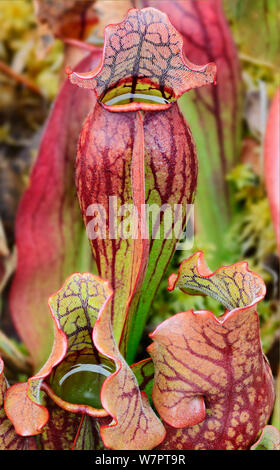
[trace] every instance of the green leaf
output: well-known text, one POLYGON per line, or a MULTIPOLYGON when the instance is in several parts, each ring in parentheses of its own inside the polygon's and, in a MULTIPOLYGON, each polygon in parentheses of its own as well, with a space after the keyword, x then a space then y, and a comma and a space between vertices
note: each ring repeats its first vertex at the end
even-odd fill
POLYGON ((132 365, 131 368, 137 380, 140 390, 145 392, 148 397, 151 404, 152 404, 152 392, 154 376, 154 366, 153 361, 149 359, 145 359, 145 360, 139 362, 132 365))
POLYGON ((100 450, 105 448, 102 442, 100 437, 99 430, 100 427, 97 419, 92 418, 87 415, 82 415, 80 424, 75 441, 74 445, 71 450, 100 450))
POLYGON ((266 426, 265 426, 257 442, 252 446, 251 446, 250 450, 280 450, 280 433, 278 429, 273 426, 269 425, 268 425, 266 426))
POLYGON ((247 262, 242 262, 229 266, 225 266, 218 269, 214 272, 210 271, 205 262, 204 257, 202 252, 198 252, 181 263, 178 275, 172 274, 169 278, 169 290, 173 290, 176 286, 184 292, 193 295, 207 295, 214 298, 220 302, 226 309, 231 310, 241 307, 245 307, 265 297, 265 285, 260 276, 250 271, 247 262))
POLYGON ((50 418, 41 391, 46 391, 56 404, 65 410, 75 413, 87 413, 93 416, 107 416, 108 414, 101 406, 97 406, 100 402, 100 392, 102 384, 107 376, 111 374, 114 363, 110 363, 111 368, 107 367, 108 359, 99 354, 92 341, 92 330, 99 313, 112 295, 107 282, 89 273, 72 275, 58 292, 49 299, 49 304, 52 314, 51 318, 54 330, 54 340, 51 354, 46 362, 37 374, 30 378, 27 383, 14 384, 8 391, 5 398, 5 407, 8 415, 20 435, 35 435, 40 433, 50 418))
POLYGON ((237 263, 231 266, 225 266, 211 273, 205 264, 202 253, 197 253, 183 262, 179 269, 179 274, 170 276, 170 291, 177 285, 186 293, 208 295, 218 300, 229 310, 218 318, 210 311, 205 310, 197 311, 189 310, 172 316, 159 325, 150 336, 155 341, 147 348, 154 362, 155 374, 152 398, 154 404, 160 415, 168 425, 166 440, 161 444, 160 449, 211 450, 235 450, 248 449, 270 417, 274 401, 274 386, 272 374, 268 362, 262 353, 257 306, 265 294, 265 284, 259 276, 248 269, 247 263, 237 263))

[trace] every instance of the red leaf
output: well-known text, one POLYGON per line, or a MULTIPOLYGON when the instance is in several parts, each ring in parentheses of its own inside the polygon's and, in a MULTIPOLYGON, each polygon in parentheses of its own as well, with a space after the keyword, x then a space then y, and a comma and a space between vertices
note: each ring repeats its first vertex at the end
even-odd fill
POLYGON ((145 158, 145 172, 146 202, 148 210, 155 204, 162 208, 166 206, 171 208, 173 216, 173 225, 171 230, 166 232, 165 215, 162 218, 162 213, 158 214, 152 222, 150 238, 149 259, 141 294, 137 308, 132 317, 132 322, 129 333, 128 361, 132 362, 144 329, 146 318, 155 295, 169 263, 174 253, 177 243, 180 238, 181 231, 175 235, 175 225, 180 217, 176 218, 176 207, 182 208, 182 229, 184 229, 189 213, 188 205, 193 203, 197 177, 196 149, 188 126, 175 103, 171 108, 163 112, 146 112, 143 119, 145 158))
POLYGON ((74 449, 83 450, 86 448, 84 444, 86 438, 85 434, 87 430, 83 429, 83 423, 85 419, 88 419, 87 423, 91 429, 88 430, 89 433, 92 440, 92 444, 91 448, 86 450, 97 450, 102 442, 98 432, 98 422, 94 419, 82 414, 75 414, 65 410, 56 405, 52 400, 48 398, 47 403, 47 407, 50 415, 49 420, 44 429, 40 437, 40 444, 43 450, 70 450, 74 449))
POLYGON ((99 273, 101 277, 108 280, 115 294, 111 304, 112 316, 116 340, 119 341, 132 297, 144 271, 147 259, 148 240, 141 239, 138 221, 135 225, 136 232, 134 238, 120 236, 121 227, 114 228, 112 233, 112 217, 116 216, 114 212, 123 204, 133 204, 140 213, 141 206, 145 201, 144 197, 143 128, 141 116, 134 112, 128 113, 115 114, 103 109, 100 104, 96 104, 93 112, 87 117, 79 140, 76 170, 76 184, 82 212, 91 242, 99 273), (101 217, 105 218, 97 221, 101 236, 94 238, 95 232, 96 218, 90 221, 89 216, 94 214, 100 206, 102 210, 101 217), (118 208, 111 208, 110 196, 114 196, 118 204, 118 208))
POLYGON ((216 68, 215 63, 210 63, 204 66, 197 66, 188 61, 182 53, 183 43, 182 39, 165 14, 153 8, 138 10, 134 9, 129 11, 126 17, 121 23, 105 27, 105 40, 103 60, 99 68, 87 73, 68 72, 71 82, 83 87, 94 89, 98 99, 102 101, 104 107, 115 112, 131 110, 161 110, 170 107, 172 102, 179 98, 182 94, 191 89, 215 82, 216 68))
POLYGON ((0 357, 0 450, 36 450, 36 444, 34 440, 25 438, 20 436, 16 434, 16 431, 13 425, 6 415, 5 410, 3 406, 5 394, 6 394, 8 386, 6 380, 4 376, 4 364, 0 357))
MULTIPOLYGON (((117 341, 121 340, 121 350, 125 353, 132 312, 137 305, 141 283, 143 279, 148 259, 148 241, 143 237, 139 241, 140 227, 136 225, 136 237, 128 236, 125 240, 118 234, 112 237, 108 221, 110 211, 109 196, 116 196, 121 204, 133 204, 138 210, 144 203, 169 204, 174 208, 176 203, 183 205, 182 223, 186 222, 186 204, 191 203, 196 183, 196 163, 194 146, 188 126, 184 122, 174 101, 188 89, 202 86, 215 80, 216 68, 213 63, 198 67, 188 62, 182 54, 182 39, 165 15, 153 8, 140 10, 131 10, 121 24, 107 26, 105 33, 105 44, 102 65, 87 74, 68 71, 70 80, 79 86, 94 89, 100 103, 88 117, 81 133, 78 150, 76 182, 84 220, 88 222, 87 216, 95 214, 91 204, 99 204, 105 210, 98 223, 104 230, 101 239, 99 235, 92 240, 93 250, 101 277, 109 281, 115 293, 112 308, 114 319, 114 333, 117 341), (146 110, 143 120, 136 110, 146 110), (133 305, 129 305, 133 296, 133 305)), ((161 235, 159 242, 150 242, 150 262, 145 279, 145 296, 152 300, 178 240, 172 233, 167 242, 161 235)), ((132 356, 141 335, 150 303, 140 301, 131 327, 138 337, 132 339, 132 356)), ((156 224, 161 225, 162 221, 157 219, 156 224)))
MULTIPOLYGON (((17 214, 16 227, 16 239, 18 262, 16 273, 11 290, 10 306, 13 320, 20 337, 27 347, 37 370, 44 363, 51 349, 53 337, 53 329, 47 303, 49 296, 59 288, 66 277, 79 268, 79 254, 83 233, 83 225, 76 197, 74 178, 74 161, 78 136, 84 118, 95 102, 94 94, 89 95, 81 89, 74 90, 67 81, 63 86, 57 98, 47 124, 40 147, 38 156, 31 175, 29 186, 23 197, 17 214)), ((98 64, 99 52, 91 54, 80 63, 79 70, 98 64)))
MULTIPOLYGON (((68 446, 72 436, 70 426, 65 413, 51 407, 53 422, 49 422, 49 413, 41 391, 45 391, 58 406, 72 413, 85 413, 91 416, 101 418, 111 415, 114 421, 102 425, 101 436, 106 446, 115 449, 138 449, 153 448, 161 442, 165 435, 164 427, 151 408, 146 395, 139 390, 136 377, 121 355, 114 338, 111 315, 108 304, 113 296, 107 282, 89 273, 72 275, 58 292, 49 300, 55 332, 55 339, 51 355, 41 370, 26 383, 15 384, 6 392, 5 409, 8 416, 12 421, 18 433, 25 436, 38 434, 45 430, 46 446, 68 446), (62 419, 65 424, 67 435, 57 443, 57 429, 62 419), (105 365, 110 362, 115 366, 105 370, 105 365), (62 384, 70 379, 69 387, 63 388, 62 384), (101 394, 101 404, 96 404, 101 394)), ((82 435, 74 441, 74 445, 90 445, 91 438, 88 418, 82 429, 82 435)), ((139 372, 142 376, 149 369, 143 365, 139 372)), ((69 420, 76 426, 77 420, 70 413, 69 420)))
POLYGON ((41 404, 40 391, 42 380, 49 375, 53 367, 62 360, 66 352, 67 344, 64 333, 59 328, 58 323, 53 321, 54 337, 54 344, 50 355, 47 361, 37 375, 30 378, 27 383, 19 383, 14 385, 8 389, 5 398, 5 410, 7 415, 12 422, 18 434, 22 436, 30 436, 40 434, 42 430, 49 418, 49 414, 47 408, 41 404))
POLYGON ((147 395, 140 391, 136 378, 132 370, 121 355, 114 337, 111 318, 110 310, 105 308, 100 314, 95 325, 93 333, 93 339, 96 346, 101 353, 114 360, 117 368, 116 372, 107 378, 104 383, 101 390, 101 399, 103 406, 113 418, 112 422, 106 426, 102 426, 100 431, 102 439, 106 447, 117 450, 143 450, 152 449, 158 445, 165 437, 165 431, 162 424, 150 406, 147 395))
MULTIPOLYGON (((27 383, 16 384, 8 389, 5 399, 5 408, 7 415, 14 425, 18 433, 23 436, 40 434, 49 419, 49 414, 41 395, 41 390, 46 391, 56 404, 67 411, 77 413, 87 413, 93 416, 107 416, 107 412, 103 408, 97 409, 82 401, 69 401, 58 395, 52 390, 55 384, 56 376, 53 377, 51 383, 43 383, 50 375, 53 370, 57 370, 56 366, 64 364, 71 354, 77 354, 75 365, 82 360, 81 355, 89 350, 91 357, 97 355, 92 340, 92 329, 98 313, 109 300, 111 293, 107 282, 101 280, 94 275, 85 273, 85 274, 75 274, 68 278, 60 290, 48 300, 51 312, 50 317, 52 321, 54 332, 54 340, 50 356, 38 373, 28 379, 27 383)), ((83 387, 83 383, 79 383, 78 392, 83 387)), ((73 365, 71 361, 69 367, 67 373, 73 365)))
POLYGON ((247 262, 221 268, 212 274, 206 266, 201 253, 197 253, 182 263, 177 279, 172 277, 171 288, 176 285, 186 292, 194 294, 203 293, 214 297, 229 309, 223 316, 218 318, 208 311, 178 313, 161 324, 152 335, 154 342, 148 349, 154 361, 155 373, 153 392, 153 401, 160 415, 167 423, 167 439, 161 444, 161 449, 181 449, 194 450, 203 449, 230 450, 247 449, 256 439, 259 433, 269 418, 273 407, 274 397, 273 379, 269 365, 262 352, 257 311, 257 303, 265 296, 265 286, 260 277, 247 269, 247 262))
POLYGON ((48 410, 44 407, 33 403, 27 394, 28 387, 28 383, 18 383, 9 388, 5 397, 5 410, 7 415, 12 422, 17 433, 21 436, 30 436, 40 434, 42 430, 49 418, 48 410))
POLYGON ((224 15, 221 0, 142 0, 139 5, 148 6, 153 6, 165 12, 173 25, 183 37, 184 53, 193 63, 201 64, 211 61, 215 62, 217 66, 217 85, 213 87, 205 87, 193 90, 183 96, 178 103, 192 131, 197 147, 199 166, 198 184, 196 198, 196 227, 205 242, 220 247, 216 250, 215 257, 217 264, 223 259, 224 241, 224 233, 231 219, 231 209, 229 189, 226 179, 226 175, 237 161, 240 150, 242 99, 240 64, 236 47, 228 24, 224 15))

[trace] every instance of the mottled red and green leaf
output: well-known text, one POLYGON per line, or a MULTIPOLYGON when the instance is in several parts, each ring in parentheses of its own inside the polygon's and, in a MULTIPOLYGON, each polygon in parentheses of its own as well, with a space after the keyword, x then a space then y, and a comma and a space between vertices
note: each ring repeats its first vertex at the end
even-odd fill
POLYGON ((258 276, 246 269, 246 263, 221 268, 214 273, 210 273, 204 262, 200 252, 191 257, 182 264, 177 279, 172 275, 171 281, 172 288, 176 285, 189 293, 203 293, 214 297, 230 310, 217 319, 212 312, 206 311, 193 312, 192 310, 177 314, 161 324, 152 335, 154 342, 148 349, 154 362, 155 370, 153 393, 153 401, 160 415, 166 422, 167 437, 161 446, 162 449, 176 449, 199 450, 206 449, 227 450, 248 449, 268 420, 272 411, 274 399, 273 379, 269 365, 262 351, 259 333, 259 324, 256 305, 265 295, 265 286, 258 276))
MULTIPOLYGON (((105 208, 104 217, 110 215, 109 196, 116 196, 120 204, 133 204, 138 210, 144 203, 161 207, 168 203, 176 215, 175 204, 182 204, 182 229, 186 222, 186 204, 191 203, 196 185, 197 169, 194 144, 188 127, 181 115, 175 102, 180 95, 189 89, 211 83, 215 80, 216 68, 212 62, 204 66, 196 66, 188 62, 182 54, 183 40, 164 14, 152 8, 140 10, 130 10, 122 23, 108 26, 105 31, 105 44, 102 64, 90 73, 68 72, 72 83, 95 90, 99 103, 88 117, 81 133, 78 150, 76 182, 84 220, 88 224, 92 204, 100 204, 105 208), (146 111, 142 119, 137 110, 146 111)), ((161 235, 155 241, 150 230, 150 249, 143 235, 140 242, 130 236, 123 241, 118 232, 113 238, 106 219, 106 239, 99 240, 95 237, 92 241, 93 250, 101 277, 109 280, 115 294, 112 304, 114 331, 116 339, 121 345, 121 350, 126 355, 128 338, 130 336, 128 361, 132 361, 146 321, 146 316, 159 284, 173 253, 180 234, 175 235, 173 231, 176 219, 168 237, 161 235), (139 291, 143 281, 142 291, 146 294, 139 299, 139 291), (125 254, 125 263, 119 261, 125 254)), ((154 223, 153 234, 163 227, 163 213, 161 212, 154 223)))
MULTIPOLYGON (((59 289, 66 277, 78 270, 88 270, 91 265, 90 254, 85 254, 88 243, 84 236, 83 224, 77 199, 74 180, 74 162, 78 137, 84 118, 95 102, 95 95, 88 96, 86 92, 79 89, 74 90, 67 81, 62 87, 55 102, 43 135, 37 158, 30 179, 29 186, 24 195, 17 214, 16 227, 16 242, 18 258, 16 271, 11 290, 10 305, 13 321, 20 337, 29 350, 36 372, 43 365, 51 351, 53 340, 53 326, 47 303, 49 296, 59 289)), ((98 63, 100 56, 99 52, 92 52, 78 66, 78 70, 86 70, 98 63)))

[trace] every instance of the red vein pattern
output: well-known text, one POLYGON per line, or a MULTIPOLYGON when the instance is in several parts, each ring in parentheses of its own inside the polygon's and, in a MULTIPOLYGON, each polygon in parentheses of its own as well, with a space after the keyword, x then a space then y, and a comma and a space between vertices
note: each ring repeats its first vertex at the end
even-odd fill
POLYGON ((158 216, 151 231, 158 228, 161 232, 161 236, 157 238, 150 236, 149 260, 142 289, 142 293, 133 315, 129 334, 128 361, 132 362, 143 331, 147 315, 158 288, 175 250, 180 235, 175 236, 174 228, 180 217, 176 212, 176 204, 182 207, 182 229, 184 229, 188 215, 187 205, 193 203, 197 179, 197 169, 196 148, 189 127, 175 103, 170 109, 163 112, 146 112, 143 120, 144 132, 145 164, 146 172, 145 180, 146 194, 146 203, 150 208, 154 203, 163 208, 166 203, 171 208, 174 218, 172 224, 172 233, 170 237, 163 237, 165 221, 162 211, 158 216))
POLYGON ((145 393, 140 393, 135 375, 121 355, 114 337, 111 314, 108 304, 113 294, 107 282, 89 273, 72 275, 65 283, 58 293, 50 298, 49 303, 54 321, 56 342, 54 344, 51 356, 37 375, 30 378, 27 383, 16 384, 8 390, 5 399, 5 409, 8 416, 13 421, 18 433, 25 436, 43 433, 42 444, 51 448, 61 445, 66 449, 73 438, 74 427, 76 431, 72 448, 82 445, 89 445, 93 438, 87 424, 79 426, 72 413, 87 414, 93 417, 103 418, 109 415, 113 417, 113 422, 108 423, 106 419, 99 422, 102 426, 101 431, 102 440, 107 447, 115 449, 140 449, 153 448, 161 442, 165 435, 164 427, 151 408, 145 393), (112 373, 103 384, 101 390, 101 401, 104 408, 96 409, 89 405, 68 403, 55 394, 51 388, 55 375, 47 380, 56 365, 60 366, 70 353, 81 353, 90 350, 92 355, 97 356, 99 352, 115 362, 116 372, 112 373), (62 411, 52 404, 49 409, 42 405, 40 390, 46 392, 49 396, 62 411), (65 425, 66 435, 59 441, 58 431, 65 425), (69 416, 65 415, 64 410, 70 412, 69 416))
MULTIPOLYGON (((76 169, 76 183, 82 212, 86 224, 90 224, 89 209, 93 203, 102 205, 106 212, 106 222, 103 226, 106 231, 104 239, 96 238, 91 241, 100 277, 108 280, 115 294, 111 307, 113 318, 114 332, 118 341, 121 336, 123 326, 126 322, 122 340, 126 344, 126 334, 129 327, 130 316, 127 321, 127 304, 132 295, 137 273, 141 263, 143 271, 147 260, 147 247, 148 241, 142 240, 145 245, 143 249, 146 260, 141 260, 141 241, 134 239, 122 239, 116 234, 115 238, 109 239, 110 232, 109 217, 112 213, 109 203, 109 196, 116 196, 119 205, 137 203, 133 194, 138 175, 135 169, 135 158, 144 151, 146 199, 141 203, 163 205, 168 203, 173 210, 176 204, 182 204, 182 226, 186 220, 186 204, 191 203, 196 185, 197 169, 195 147, 188 127, 181 115, 176 104, 164 112, 145 112, 143 122, 135 112, 117 114, 113 114, 96 104, 94 111, 88 117, 84 125, 79 142, 76 169), (136 262, 132 263, 133 253, 136 253, 136 262), (134 168, 135 178, 131 175, 134 168), (134 275, 130 274, 133 269, 134 275)), ((177 241, 173 235, 169 238, 151 239, 150 244, 150 260, 143 289, 145 293, 138 308, 141 313, 140 325, 134 331, 136 337, 132 336, 133 350, 139 340, 145 321, 145 316, 150 306, 158 285, 174 251, 177 241)), ((162 212, 156 224, 163 226, 162 212)), ((137 299, 135 295, 134 306, 137 299)))
POLYGON ((207 240, 217 245, 222 254, 224 230, 227 226, 231 216, 228 187, 225 176, 238 160, 240 147, 242 99, 241 80, 241 69, 235 44, 228 24, 224 15, 221 0, 158 0, 140 0, 140 6, 153 6, 166 13, 173 25, 182 36, 185 55, 193 62, 199 64, 214 61, 217 66, 217 86, 196 89, 185 95, 180 102, 180 106, 191 127, 197 145, 200 168, 197 195, 197 226, 207 233, 207 240), (213 226, 213 235, 210 233, 213 226))
MULTIPOLYGON (((103 61, 99 69, 87 74, 68 72, 71 82, 83 87, 94 89, 98 98, 115 86, 132 77, 131 89, 133 93, 137 87, 137 81, 143 78, 149 81, 151 87, 161 90, 164 98, 164 89, 169 90, 176 99, 189 89, 202 86, 215 80, 216 70, 215 64, 211 63, 204 66, 197 66, 189 62, 182 54, 183 40, 164 13, 152 8, 138 10, 130 10, 125 18, 120 24, 110 25, 105 29, 105 40, 103 61)), ((121 106, 116 109, 111 105, 111 111, 121 111, 121 106)), ((144 109, 143 106, 136 109, 144 109)))
POLYGON ((259 432, 267 422, 272 411, 274 398, 273 381, 269 366, 262 353, 260 344, 258 318, 254 308, 248 308, 240 311, 235 310, 221 323, 209 312, 187 312, 178 314, 168 321, 161 325, 152 338, 157 342, 149 349, 155 364, 155 382, 153 396, 154 403, 164 419, 167 412, 169 422, 171 414, 173 423, 188 411, 196 419, 198 423, 181 429, 166 425, 167 437, 161 448, 197 450, 207 449, 228 450, 247 449, 256 439, 259 432))
POLYGON ((218 319, 209 311, 194 312, 190 310, 176 315, 162 323, 151 336, 155 342, 148 348, 155 365, 155 376, 153 392, 153 401, 162 418, 166 421, 167 439, 162 443, 161 449, 183 449, 194 450, 205 449, 228 450, 248 449, 269 419, 274 404, 274 392, 273 379, 269 365, 262 351, 259 332, 259 323, 256 309, 257 303, 265 296, 265 286, 261 278, 247 269, 247 263, 224 267, 211 274, 205 264, 200 252, 182 263, 177 278, 172 277, 171 287, 179 286, 186 292, 209 294, 231 309, 218 319))
POLYGON ((90 240, 100 276, 108 281, 115 294, 110 307, 112 314, 114 333, 117 341, 120 340, 127 313, 127 308, 141 275, 146 266, 148 241, 140 238, 138 220, 136 238, 121 238, 122 226, 112 228, 110 220, 117 215, 117 211, 120 206, 126 204, 132 204, 138 209, 145 202, 143 188, 143 169, 142 119, 136 112, 129 113, 113 114, 103 109, 101 105, 97 103, 93 111, 88 117, 82 130, 79 142, 76 169, 76 183, 82 214, 89 231, 93 232, 90 227, 91 222, 89 217, 91 204, 99 204, 105 211, 105 220, 99 221, 100 230, 105 230, 104 237, 90 240), (109 197, 114 195, 118 208, 111 208, 109 197))
POLYGON ((219 137, 222 165, 226 165, 225 156, 223 129, 224 125, 222 103, 231 109, 231 119, 228 124, 231 131, 232 147, 236 154, 236 131, 235 127, 237 123, 239 103, 238 92, 240 77, 240 66, 235 45, 229 27, 225 18, 220 0, 208 0, 206 4, 203 0, 175 0, 171 2, 167 0, 141 0, 143 6, 151 5, 166 13, 170 21, 183 38, 183 49, 186 56, 196 63, 215 62, 217 66, 218 76, 217 86, 197 90, 191 95, 198 105, 214 114, 216 118, 217 133, 219 137), (196 99, 192 95, 196 93, 196 99))
MULTIPOLYGON (((53 338, 53 326, 48 307, 48 299, 62 284, 67 276, 78 269, 79 252, 83 235, 83 224, 77 199, 74 180, 74 162, 78 137, 83 120, 95 101, 94 95, 89 96, 84 90, 73 89, 67 80, 63 86, 52 109, 41 143, 38 155, 30 179, 29 186, 24 195, 17 214, 16 227, 16 241, 18 256, 17 267, 11 290, 10 305, 13 321, 22 340, 28 349, 32 358, 35 370, 39 369, 47 358, 51 350, 53 338)), ((99 53, 93 52, 78 65, 80 71, 96 65, 100 57, 99 53)))
POLYGON ((52 400, 48 398, 47 405, 50 416, 49 420, 40 437, 40 443, 42 450, 98 450, 102 444, 98 429, 99 425, 95 419, 86 415, 76 414, 66 411, 55 404, 52 400))
POLYGON ((111 320, 110 309, 104 309, 100 314, 94 328, 93 337, 94 342, 99 351, 106 356, 114 360, 117 367, 117 371, 105 380, 101 392, 101 400, 103 406, 114 419, 110 424, 101 427, 100 433, 103 441, 106 447, 116 450, 147 450, 152 449, 160 443, 165 438, 165 432, 164 427, 153 411, 150 405, 146 394, 140 392, 136 378, 133 372, 124 359, 119 350, 114 337, 111 320))
POLYGON ((96 357, 99 363, 98 353, 92 341, 92 329, 99 312, 109 300, 110 292, 108 283, 89 273, 74 274, 67 279, 59 291, 49 299, 49 303, 54 331, 54 339, 52 351, 48 359, 38 373, 28 379, 27 383, 18 383, 9 388, 5 397, 5 409, 8 417, 13 423, 18 434, 25 436, 40 434, 49 419, 48 409, 43 404, 40 392, 42 388, 53 400, 57 405, 66 410, 75 413, 87 413, 93 416, 107 416, 107 412, 102 409, 96 409, 89 405, 70 403, 57 396, 49 384, 42 382, 49 377, 54 368, 64 360, 67 361, 67 354, 77 353, 77 361, 85 351, 96 357))
MULTIPOLYGON (((133 203, 138 209, 143 203, 163 205, 170 204, 173 210, 176 203, 183 205, 182 226, 186 221, 186 204, 192 202, 197 179, 197 168, 194 144, 188 127, 178 110, 176 103, 170 102, 166 105, 134 100, 128 103, 119 105, 106 105, 102 98, 113 90, 117 96, 124 94, 145 93, 147 98, 153 98, 157 91, 163 95, 168 92, 173 101, 190 88, 198 87, 215 81, 216 65, 212 63, 202 66, 196 66, 187 62, 182 53, 182 39, 164 14, 152 8, 140 10, 130 10, 122 23, 106 27, 103 60, 100 67, 86 74, 69 71, 69 79, 77 85, 93 89, 101 102, 96 104, 94 111, 89 115, 82 130, 78 148, 76 182, 81 208, 85 223, 89 222, 88 216, 92 215, 90 207, 93 203, 102 205, 105 210, 104 217, 110 216, 109 196, 117 196, 121 204, 133 203), (137 110, 146 111, 142 119, 137 110), (107 111, 121 112, 116 115, 107 111)), ((95 238, 91 242, 101 278, 108 279, 115 294, 111 307, 114 317, 113 321, 116 340, 121 342, 121 349, 125 355, 129 328, 138 333, 131 341, 131 355, 133 356, 143 329, 150 302, 144 300, 139 304, 133 325, 130 328, 131 312, 136 308, 140 290, 148 259, 148 241, 122 240, 118 236, 109 240, 110 227, 106 218, 106 232, 103 240, 95 238)), ((167 242, 161 234, 160 240, 151 240, 149 253, 150 263, 145 279, 146 298, 152 300, 174 250, 178 239, 172 231, 167 242)), ((163 217, 162 211, 155 224, 162 227, 163 217)), ((105 226, 102 219, 99 225, 105 226)))
POLYGON ((40 437, 40 443, 42 450, 71 450, 79 425, 81 418, 81 416, 64 410, 56 405, 51 399, 47 397, 47 408, 49 412, 49 419, 40 437))
POLYGON ((263 298, 265 294, 265 286, 260 276, 250 271, 247 262, 242 262, 229 266, 225 266, 218 269, 212 273, 207 266, 205 262, 203 252, 197 252, 181 263, 178 275, 172 274, 169 278, 169 285, 168 290, 172 290, 176 287, 180 288, 184 293, 203 295, 208 295, 218 300, 228 310, 249 305, 257 299, 263 298))
POLYGON ((140 390, 143 391, 151 398, 151 393, 154 377, 154 368, 153 361, 149 358, 141 361, 130 366, 133 372, 137 379, 138 385, 140 390))
MULTIPOLYGON (((83 354, 94 356, 98 364, 100 361, 99 356, 92 339, 92 331, 99 312, 105 307, 109 300, 111 291, 108 286, 108 283, 89 273, 80 274, 76 273, 69 277, 59 291, 49 299, 49 304, 57 332, 56 336, 57 340, 54 344, 51 356, 37 375, 28 380, 28 395, 33 402, 41 403, 38 398, 42 380, 49 376, 52 370, 54 369, 51 383, 56 380, 56 371, 54 367, 64 361, 77 361, 73 363, 78 363, 83 354)), ((43 388, 58 405, 68 411, 76 413, 87 413, 93 416, 105 416, 108 414, 102 409, 96 409, 88 405, 69 403, 56 395, 53 391, 51 385, 43 384, 43 388)))
POLYGON ((100 422, 108 422, 108 418, 100 418, 98 419, 92 418, 87 415, 83 415, 81 419, 80 425, 76 435, 74 443, 71 450, 104 450, 104 445, 101 439, 100 432, 100 422))

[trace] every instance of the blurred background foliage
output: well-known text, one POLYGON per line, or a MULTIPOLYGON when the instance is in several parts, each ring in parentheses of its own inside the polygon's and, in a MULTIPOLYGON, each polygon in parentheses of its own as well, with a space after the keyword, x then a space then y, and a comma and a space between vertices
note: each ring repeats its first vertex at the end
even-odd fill
MULTIPOLYGON (((223 254, 223 264, 229 264, 246 259, 251 270, 258 272, 265 280, 267 287, 266 298, 259 306, 261 334, 264 350, 268 355, 275 375, 279 361, 279 258, 276 251, 276 242, 264 183, 262 147, 267 113, 270 102, 279 84, 280 74, 280 13, 278 0, 223 0, 223 7, 237 47, 242 70, 242 82, 244 93, 244 101, 242 117, 242 144, 238 162, 225 177, 231 189, 233 214, 227 230, 224 234, 226 250, 223 254)), ((0 275, 1 309, 0 326, 7 335, 14 334, 9 317, 7 300, 11 276, 15 267, 14 236, 14 222, 19 200, 28 183, 29 174, 35 158, 43 127, 54 99, 63 80, 67 46, 60 39, 55 39, 44 48, 34 12, 34 6, 31 0, 0 0, 0 223, 0 275)), ((177 271, 180 262, 197 250, 203 250, 210 268, 216 269, 217 251, 220 247, 206 241, 204 236, 196 232, 192 250, 177 251, 152 308, 146 329, 147 334, 160 322, 175 313, 192 308, 196 310, 211 310, 218 314, 222 313, 221 308, 212 298, 187 296, 179 291, 170 293, 166 291, 168 275, 177 271)), ((103 12, 103 23, 99 24, 91 40, 97 44, 101 41, 103 27, 106 23, 108 14, 122 17, 129 2, 103 0, 98 2, 96 8, 103 12)), ((12 348, 15 341, 8 345, 0 337, 0 352, 12 348)), ((146 343, 144 339, 138 356, 144 358, 146 343)))

